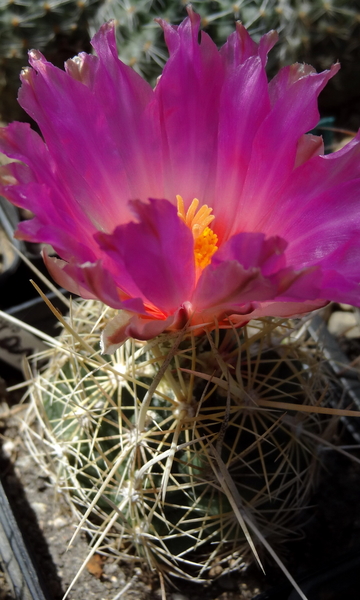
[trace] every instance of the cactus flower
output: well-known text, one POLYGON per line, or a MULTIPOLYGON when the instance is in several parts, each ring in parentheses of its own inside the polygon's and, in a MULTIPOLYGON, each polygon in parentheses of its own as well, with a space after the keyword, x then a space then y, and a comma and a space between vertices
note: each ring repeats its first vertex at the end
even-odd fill
POLYGON ((360 305, 360 136, 336 153, 324 156, 321 138, 306 133, 318 123, 317 96, 340 66, 318 73, 303 63, 284 68, 268 83, 265 68, 267 54, 277 40, 276 32, 270 32, 256 44, 240 23, 220 51, 205 32, 199 33, 200 17, 189 8, 189 16, 177 27, 160 20, 170 55, 155 89, 118 59, 113 24, 105 24, 91 41, 97 55, 82 53, 66 62, 64 71, 53 66, 37 51, 29 51, 29 66, 22 71, 19 103, 39 126, 41 136, 24 123, 13 123, 0 131, 0 150, 17 161, 1 168, 1 193, 16 205, 31 210, 35 218, 20 224, 17 237, 51 245, 58 257, 44 255, 48 269, 58 284, 85 298, 97 298, 119 312, 105 330, 102 347, 110 353, 129 336, 144 339, 188 325, 194 329, 240 326, 254 317, 297 315, 322 306, 331 300, 360 305))

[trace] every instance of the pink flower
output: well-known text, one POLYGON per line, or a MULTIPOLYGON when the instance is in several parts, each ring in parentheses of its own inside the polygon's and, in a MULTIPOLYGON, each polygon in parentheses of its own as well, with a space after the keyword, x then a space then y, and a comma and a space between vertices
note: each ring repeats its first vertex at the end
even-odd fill
POLYGON ((200 17, 190 9, 188 18, 178 27, 160 21, 171 56, 154 91, 139 75, 118 60, 112 23, 103 26, 92 41, 97 57, 83 53, 66 63, 65 72, 51 65, 37 50, 29 53, 30 68, 23 70, 19 102, 38 124, 42 137, 22 123, 13 123, 0 132, 0 150, 19 161, 2 168, 1 191, 12 203, 31 210, 36 217, 19 225, 19 238, 51 244, 60 259, 44 255, 52 276, 67 289, 86 298, 96 298, 121 311, 105 332, 105 350, 113 350, 129 335, 143 340, 190 323, 193 328, 238 326, 259 315, 286 316, 307 312, 332 300, 360 305, 360 135, 338 152, 324 157, 321 138, 305 134, 318 123, 317 96, 340 66, 318 74, 308 65, 298 64, 283 69, 269 84, 265 72, 266 56, 278 37, 272 31, 255 44, 240 24, 219 51, 204 31, 199 39, 200 17))

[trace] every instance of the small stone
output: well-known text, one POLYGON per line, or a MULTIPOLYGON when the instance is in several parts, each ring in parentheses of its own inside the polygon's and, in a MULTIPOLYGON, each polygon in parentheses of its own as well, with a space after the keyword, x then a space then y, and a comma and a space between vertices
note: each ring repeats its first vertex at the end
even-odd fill
POLYGON ((34 466, 33 460, 30 455, 24 455, 26 456, 19 457, 16 462, 16 466, 21 470, 32 469, 34 468, 33 464, 34 466))
MULTIPOLYGON (((8 416, 10 411, 8 403, 4 401, 0 401, 0 416, 5 418, 8 416)), ((4 380, 0 377, 0 394, 5 394, 6 392, 6 388, 4 380)))
POLYGON ((339 305, 341 309, 345 311, 349 311, 353 310, 353 306, 352 305, 340 303, 339 305))
POLYGON ((15 448, 15 445, 13 441, 12 440, 8 440, 4 442, 1 449, 4 458, 11 458, 11 456, 15 448))
POLYGON ((355 338, 360 337, 360 325, 358 315, 352 312, 336 311, 332 313, 329 319, 328 328, 331 334, 339 336, 343 335, 347 338, 355 338))
POLYGON ((54 528, 59 529, 66 526, 68 523, 68 521, 62 517, 58 517, 53 520, 53 524, 52 522, 54 528))
POLYGON ((223 567, 220 565, 214 565, 210 570, 208 576, 209 574, 209 578, 212 579, 221 575, 223 571, 223 567))
POLYGON ((48 508, 46 504, 45 503, 37 502, 32 502, 31 505, 31 507, 35 513, 38 518, 43 517, 46 513, 48 508))
POLYGON ((115 562, 109 562, 107 561, 104 565, 104 572, 109 576, 115 573, 119 570, 119 567, 117 563, 115 562))

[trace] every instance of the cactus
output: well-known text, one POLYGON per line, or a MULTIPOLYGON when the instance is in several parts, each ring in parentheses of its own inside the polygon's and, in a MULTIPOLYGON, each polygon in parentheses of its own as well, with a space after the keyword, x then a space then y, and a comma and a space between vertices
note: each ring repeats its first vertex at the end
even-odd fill
MULTIPOLYGON (((308 60, 311 55, 311 49, 324 41, 329 47, 330 55, 327 66, 341 57, 352 35, 360 24, 360 14, 358 4, 353 0, 348 0, 345 5, 343 0, 319 0, 315 3, 304 0, 240 0, 236 3, 232 0, 192 0, 192 6, 201 15, 203 27, 211 36, 217 45, 222 45, 234 30, 236 20, 241 20, 255 40, 271 29, 276 29, 280 36, 280 43, 270 56, 271 68, 278 68, 284 64, 296 61, 308 60), (336 55, 332 57, 334 50, 336 55)), ((154 22, 154 18, 160 17, 174 24, 180 23, 186 15, 186 0, 105 0, 90 20, 90 30, 93 35, 102 23, 115 18, 120 58, 150 80, 159 75, 167 55, 161 32, 154 22)))
POLYGON ((79 517, 79 528, 85 529, 92 538, 92 550, 126 559, 147 561, 149 568, 180 577, 201 580, 211 577, 211 569, 216 563, 225 571, 244 568, 258 552, 257 534, 275 549, 282 549, 284 540, 300 535, 301 511, 308 503, 321 460, 321 448, 330 444, 334 428, 334 418, 317 414, 317 407, 331 391, 329 379, 322 367, 321 353, 306 338, 306 327, 287 321, 261 320, 239 330, 216 331, 198 336, 187 333, 163 335, 149 342, 128 341, 112 356, 101 357, 99 349, 99 332, 113 312, 94 301, 77 301, 55 346, 37 358, 40 362, 47 357, 49 365, 32 380, 30 422, 35 414, 39 427, 26 428, 26 440, 34 457, 60 490, 68 495, 79 517))
MULTIPOLYGON (((157 16, 177 25, 186 17, 186 0, 51 0, 47 2, 36 0, 0 0, 0 90, 1 94, 0 117, 4 122, 25 117, 13 108, 18 84, 18 74, 26 59, 27 50, 33 47, 42 51, 60 68, 64 61, 82 50, 89 51, 89 36, 94 34, 105 21, 115 19, 120 58, 154 84, 168 56, 161 29, 154 21, 157 16)), ((236 20, 241 20, 255 39, 271 29, 279 30, 280 41, 270 56, 269 68, 271 73, 284 64, 299 61, 306 61, 321 69, 338 60, 346 64, 348 57, 354 50, 354 42, 360 26, 360 13, 356 0, 318 0, 314 3, 303 0, 210 0, 193 0, 194 9, 201 14, 203 27, 219 47, 225 42, 228 35, 233 32, 236 20)), ((340 84, 347 90, 350 80, 347 76, 340 84)))
POLYGON ((0 120, 6 122, 13 120, 29 120, 25 115, 15 101, 17 90, 20 84, 19 77, 20 70, 27 62, 27 51, 33 48, 41 50, 57 66, 62 67, 65 60, 82 50, 90 50, 88 28, 88 18, 102 0, 0 0, 0 120))
POLYGON ((77 28, 82 27, 86 18, 100 1, 98 0, 49 0, 48 2, 39 0, 9 0, 0 3, 0 56, 8 58, 26 58, 27 50, 34 48, 42 50, 59 34, 72 34, 77 28))

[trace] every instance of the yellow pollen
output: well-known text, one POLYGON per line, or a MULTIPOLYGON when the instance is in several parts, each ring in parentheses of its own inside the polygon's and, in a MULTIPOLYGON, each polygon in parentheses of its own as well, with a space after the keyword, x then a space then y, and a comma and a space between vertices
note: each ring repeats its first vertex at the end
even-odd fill
POLYGON ((209 226, 215 218, 212 214, 212 209, 206 205, 201 206, 198 211, 199 200, 194 198, 189 208, 185 214, 184 202, 182 196, 176 195, 177 202, 178 216, 191 230, 194 238, 194 254, 196 267, 202 269, 211 263, 211 258, 218 248, 217 243, 219 239, 209 226))
POLYGON ((202 233, 195 241, 194 251, 195 259, 196 266, 202 269, 209 265, 211 262, 211 258, 218 248, 216 244, 217 244, 218 238, 216 234, 207 226, 202 233))

